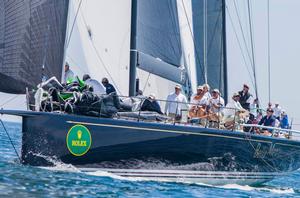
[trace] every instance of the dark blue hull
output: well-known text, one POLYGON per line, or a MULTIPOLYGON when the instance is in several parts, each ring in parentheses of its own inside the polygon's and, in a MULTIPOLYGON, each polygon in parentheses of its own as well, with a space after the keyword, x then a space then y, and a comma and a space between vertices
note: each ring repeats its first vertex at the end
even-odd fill
POLYGON ((49 113, 23 111, 1 111, 4 113, 23 116, 22 159, 24 164, 40 166, 45 166, 52 165, 50 158, 58 159, 65 163, 87 167, 115 168, 120 169, 177 169, 207 171, 232 171, 255 172, 279 172, 294 171, 300 167, 300 142, 290 140, 254 135, 248 133, 227 131, 180 125, 174 125, 162 123, 149 123, 114 119, 98 118, 49 113), (76 124, 84 125, 90 132, 92 140, 91 148, 82 156, 75 156, 68 150, 66 140, 69 129, 76 124))

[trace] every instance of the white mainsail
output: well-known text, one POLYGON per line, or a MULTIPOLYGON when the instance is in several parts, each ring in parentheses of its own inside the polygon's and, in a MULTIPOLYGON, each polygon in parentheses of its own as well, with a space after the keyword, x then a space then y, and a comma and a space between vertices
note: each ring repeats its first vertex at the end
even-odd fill
POLYGON ((126 95, 128 91, 129 63, 129 49, 130 27, 130 6, 131 8, 130 0, 121 0, 123 1, 112 0, 108 1, 104 0, 91 0, 87 1, 73 0, 70 3, 68 25, 68 35, 72 37, 65 39, 70 41, 66 43, 66 51, 65 53, 66 59, 70 64, 73 71, 81 78, 83 74, 87 73, 91 75, 91 77, 100 81, 103 77, 107 77, 116 88, 121 95, 126 95), (78 8, 79 6, 79 9, 76 20, 75 19, 78 8), (72 32, 72 26, 74 22, 74 27, 72 32))
MULTIPOLYGON (((125 0, 121 1, 113 0, 108 1, 104 0, 90 0, 88 1, 74 0, 70 1, 68 25, 68 34, 71 38, 67 38, 65 55, 66 59, 70 64, 73 71, 80 77, 85 73, 89 74, 94 78, 100 81, 104 77, 108 77, 117 89, 120 95, 127 95, 128 91, 129 73, 130 30, 131 10, 131 0, 125 0)), ((189 24, 192 24, 192 17, 190 0, 185 2, 185 11, 181 0, 176 1, 178 16, 174 16, 179 19, 180 31, 180 42, 182 46, 180 57, 181 61, 181 65, 187 66, 192 82, 192 86, 196 85, 194 45, 189 24)), ((153 92, 160 99, 165 99, 168 94, 174 90, 175 83, 137 68, 137 77, 140 81, 140 89, 147 95, 153 92)), ((138 1, 138 3, 154 4, 158 4, 159 1, 153 1, 149 2, 138 1)))

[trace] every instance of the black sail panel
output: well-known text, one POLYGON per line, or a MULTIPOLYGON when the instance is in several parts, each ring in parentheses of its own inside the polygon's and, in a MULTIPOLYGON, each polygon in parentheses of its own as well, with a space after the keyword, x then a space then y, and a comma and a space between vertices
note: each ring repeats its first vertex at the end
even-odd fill
POLYGON ((37 84, 41 82, 42 74, 48 77, 55 76, 59 79, 61 79, 64 52, 64 48, 66 29, 68 10, 68 0, 34 0, 28 1, 18 0, 12 1, 8 0, 0 1, 0 77, 1 75, 0 91, 9 93, 20 94, 25 93, 25 88, 35 88, 37 84), (42 66, 45 58, 45 68, 42 73, 42 66))
POLYGON ((225 41, 226 38, 224 34, 225 24, 225 16, 223 7, 225 2, 224 0, 192 0, 193 20, 193 25, 195 41, 196 63, 197 76, 198 84, 202 84, 205 83, 205 75, 207 75, 207 82, 211 87, 220 89, 223 94, 226 93, 226 88, 227 84, 226 79, 226 53, 224 49, 225 41), (206 54, 206 64, 205 66, 204 59, 204 54, 206 54), (205 40, 205 30, 207 35, 205 40), (206 39, 206 45, 204 44, 206 39))
POLYGON ((140 58, 138 63, 138 67, 144 70, 170 80, 179 83, 183 83, 185 79, 183 74, 185 73, 183 69, 178 67, 183 66, 182 57, 182 50, 178 17, 177 1, 173 0, 139 0, 137 3, 137 50, 140 54, 140 58), (160 67, 164 67, 164 71, 161 70, 160 67), (159 61, 161 61, 161 65, 159 67, 159 61), (172 77, 172 73, 176 73, 172 77))

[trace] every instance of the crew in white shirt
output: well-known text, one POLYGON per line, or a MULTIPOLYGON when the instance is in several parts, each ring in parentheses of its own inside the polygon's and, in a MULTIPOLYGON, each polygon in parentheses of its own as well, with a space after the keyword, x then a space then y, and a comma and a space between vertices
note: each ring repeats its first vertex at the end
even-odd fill
POLYGON ((87 74, 86 73, 83 77, 83 81, 86 82, 84 83, 92 87, 93 89, 93 93, 97 95, 98 96, 102 96, 100 95, 106 94, 106 90, 104 86, 102 85, 103 84, 94 79, 90 79, 92 78, 87 74))
POLYGON ((71 70, 69 65, 68 62, 66 62, 64 68, 64 73, 65 71, 63 80, 62 84, 63 82, 64 84, 68 82, 68 81, 72 81, 74 77, 74 74, 72 70, 71 70))
POLYGON ((278 102, 276 102, 275 105, 274 109, 273 107, 274 114, 273 114, 276 118, 276 119, 280 120, 280 116, 282 111, 282 108, 280 107, 278 102))
POLYGON ((223 112, 224 112, 224 120, 226 126, 226 123, 240 120, 241 116, 241 113, 243 113, 247 112, 241 105, 239 102, 240 96, 238 93, 234 93, 232 98, 231 102, 229 102, 226 106, 226 107, 223 112))
POLYGON ((197 93, 193 94, 190 99, 192 105, 195 106, 204 106, 208 105, 208 99, 205 95, 204 91, 203 86, 198 86, 197 89, 197 93))
POLYGON ((207 84, 203 84, 202 87, 203 85, 203 89, 205 93, 204 94, 207 99, 210 99, 211 97, 210 91, 208 90, 210 90, 210 86, 207 84))
POLYGON ((212 97, 213 98, 209 99, 209 103, 211 107, 212 108, 210 108, 213 113, 217 113, 221 111, 221 108, 225 106, 225 104, 224 100, 220 95, 220 91, 218 89, 214 89, 212 92, 212 97))
POLYGON ((188 106, 186 97, 181 92, 181 87, 180 85, 176 85, 175 88, 175 92, 168 95, 167 100, 165 107, 165 113, 169 116, 176 119, 176 120, 180 120, 181 118, 182 110, 187 109, 188 109, 188 106))

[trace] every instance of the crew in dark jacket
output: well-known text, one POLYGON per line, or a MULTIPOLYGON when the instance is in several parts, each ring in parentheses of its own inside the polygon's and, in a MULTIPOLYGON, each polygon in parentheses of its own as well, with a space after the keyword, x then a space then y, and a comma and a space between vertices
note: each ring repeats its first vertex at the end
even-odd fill
POLYGON ((143 105, 142 103, 141 110, 144 111, 152 111, 156 112, 160 114, 163 114, 161 110, 160 106, 156 100, 155 101, 155 96, 154 94, 150 94, 148 98, 144 100, 143 105))
POLYGON ((112 84, 110 84, 107 78, 103 78, 102 81, 102 83, 106 89, 106 94, 109 94, 113 92, 116 92, 116 90, 112 84))
POLYGON ((249 87, 246 83, 245 85, 244 83, 243 90, 239 92, 240 98, 240 100, 239 101, 242 107, 247 110, 250 111, 250 107, 251 99, 252 95, 249 92, 249 87))
MULTIPOLYGON (((258 124, 261 125, 265 126, 274 127, 276 122, 276 120, 275 116, 273 116, 274 111, 272 111, 274 110, 270 108, 268 109, 267 110, 267 115, 262 118, 258 124)), ((263 131, 267 131, 271 132, 274 130, 268 129, 262 129, 263 131)))

